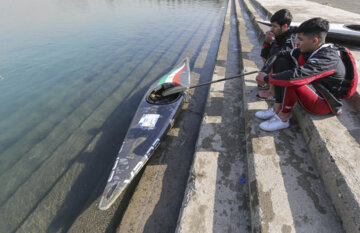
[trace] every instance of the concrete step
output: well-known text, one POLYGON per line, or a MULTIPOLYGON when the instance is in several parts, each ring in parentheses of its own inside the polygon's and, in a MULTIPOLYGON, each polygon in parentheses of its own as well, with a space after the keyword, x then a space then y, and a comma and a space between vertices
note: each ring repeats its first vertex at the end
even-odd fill
MULTIPOLYGON (((235 79, 225 82, 211 84, 208 96, 192 166, 189 177, 176 232, 245 232, 249 232, 250 226, 249 222, 248 193, 248 187, 246 183, 247 169, 245 146, 244 123, 243 119, 241 83, 241 79, 235 79)), ((215 68, 212 79, 216 80, 239 73, 242 69, 239 59, 236 18, 233 13, 233 2, 229 1, 215 68)))
MULTIPOLYGON (((340 220, 337 215, 314 163, 298 124, 293 120, 290 128, 276 132, 263 132, 258 125, 262 121, 253 117, 256 111, 269 108, 270 104, 256 99, 257 86, 255 79, 255 75, 244 77, 244 101, 247 151, 248 157, 248 167, 251 203, 250 202, 252 232, 343 232, 340 220)), ((261 44, 257 37, 258 33, 252 32, 256 30, 250 22, 256 13, 247 0, 240 1, 238 14, 240 38, 244 64, 246 64, 246 71, 259 68, 262 64, 256 64, 260 59, 261 44), (252 11, 253 15, 247 14, 252 11)))
MULTIPOLYGON (((348 232, 360 232, 360 172, 358 168, 360 164, 360 150, 359 91, 353 97, 345 101, 343 110, 344 114, 340 116, 318 116, 310 114, 297 105, 294 112, 308 147, 321 177, 338 214, 342 221, 344 229, 348 232)), ((332 22, 336 22, 340 20, 347 20, 350 22, 360 16, 353 13, 347 12, 333 8, 306 1, 294 1, 276 0, 274 1, 264 0, 260 2, 255 0, 244 0, 243 3, 247 13, 254 24, 254 28, 260 36, 264 33, 264 29, 260 28, 254 19, 261 18, 253 6, 263 9, 267 15, 285 7, 289 9, 294 15, 294 21, 302 21, 317 16, 319 7, 324 8, 321 16, 327 18, 332 22), (298 13, 300 8, 302 9, 301 14, 298 13)), ((352 51, 359 67, 360 57, 357 50, 352 47, 352 51)))

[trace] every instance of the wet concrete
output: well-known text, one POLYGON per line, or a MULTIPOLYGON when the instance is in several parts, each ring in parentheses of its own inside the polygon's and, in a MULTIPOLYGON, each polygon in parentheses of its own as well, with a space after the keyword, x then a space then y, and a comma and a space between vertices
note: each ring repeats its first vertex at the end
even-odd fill
MULTIPOLYGON (((245 150, 245 140, 242 101, 242 83, 240 79, 236 79, 211 85, 194 157, 181 212, 179 218, 179 224, 176 232, 250 232, 249 217, 249 206, 247 179, 247 162, 245 150)), ((242 69, 239 53, 237 25, 235 10, 235 1, 229 1, 225 23, 213 76, 214 80, 239 73, 242 69)))

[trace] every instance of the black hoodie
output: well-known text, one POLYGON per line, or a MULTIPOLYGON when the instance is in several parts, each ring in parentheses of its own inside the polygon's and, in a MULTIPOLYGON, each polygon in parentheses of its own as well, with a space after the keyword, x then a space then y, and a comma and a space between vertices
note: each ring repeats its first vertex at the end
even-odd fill
POLYGON ((273 40, 270 44, 265 42, 264 43, 263 48, 261 52, 261 57, 267 59, 271 56, 283 50, 288 51, 292 50, 292 49, 296 48, 296 27, 290 27, 289 29, 282 34, 276 37, 274 41, 273 40))

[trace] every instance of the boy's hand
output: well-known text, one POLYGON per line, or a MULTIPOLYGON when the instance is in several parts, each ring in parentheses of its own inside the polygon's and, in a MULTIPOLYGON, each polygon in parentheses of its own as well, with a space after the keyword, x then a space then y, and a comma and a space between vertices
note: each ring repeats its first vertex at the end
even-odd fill
POLYGON ((265 37, 265 42, 267 43, 271 43, 274 39, 275 41, 275 34, 271 31, 267 31, 265 37))
POLYGON ((257 76, 256 75, 256 80, 258 84, 262 86, 266 84, 266 81, 265 83, 264 78, 267 74, 263 72, 259 72, 257 76))

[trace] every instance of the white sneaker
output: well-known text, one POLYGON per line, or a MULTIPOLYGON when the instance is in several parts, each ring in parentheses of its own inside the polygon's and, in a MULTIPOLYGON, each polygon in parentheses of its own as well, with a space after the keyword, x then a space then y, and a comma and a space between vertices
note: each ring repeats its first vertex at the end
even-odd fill
POLYGON ((261 129, 265 130, 266 131, 273 131, 282 129, 287 128, 288 128, 290 124, 289 125, 289 120, 285 122, 281 120, 279 116, 276 113, 271 119, 263 122, 259 125, 261 129))
POLYGON ((275 110, 274 112, 274 108, 269 108, 268 110, 264 110, 258 111, 255 113, 255 116, 259 118, 264 120, 269 119, 275 115, 276 115, 275 110))

